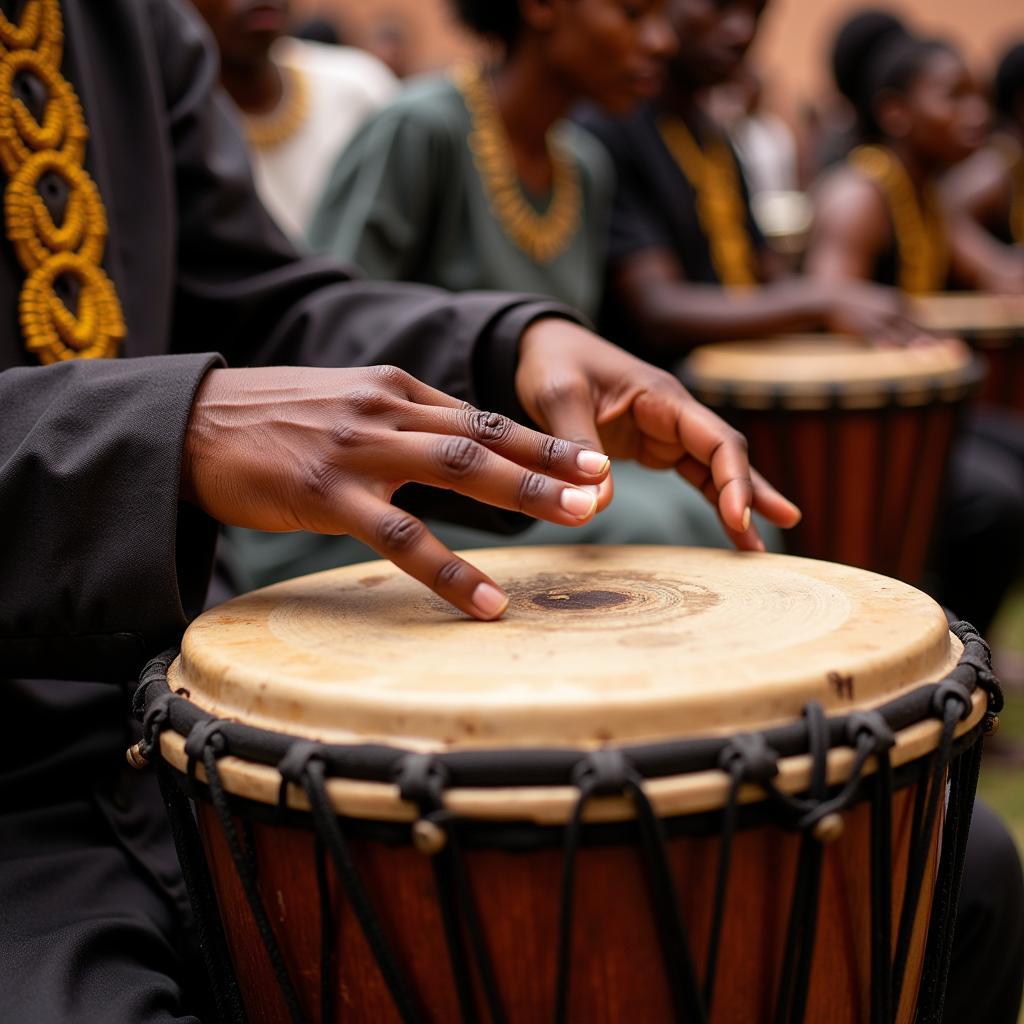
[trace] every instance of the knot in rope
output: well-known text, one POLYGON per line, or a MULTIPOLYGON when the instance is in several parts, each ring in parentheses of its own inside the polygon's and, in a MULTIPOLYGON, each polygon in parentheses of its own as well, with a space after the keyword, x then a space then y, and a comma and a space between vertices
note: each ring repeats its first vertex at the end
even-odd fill
POLYGON ((320 743, 308 740, 297 740, 291 744, 285 754, 278 763, 277 769, 281 777, 281 781, 278 794, 278 807, 282 810, 286 809, 288 785, 293 784, 300 788, 304 788, 304 783, 314 762, 322 769, 325 758, 325 753, 320 743))
POLYGON ((424 813, 440 809, 443 805, 443 794, 450 781, 450 774, 447 768, 431 754, 411 753, 402 757, 397 767, 395 780, 402 799, 416 805, 424 813))
POLYGON ((945 720, 951 712, 956 711, 957 720, 965 720, 971 712, 971 694, 965 685, 949 677, 937 685, 932 700, 932 708, 935 715, 945 720))
POLYGON ((855 748, 860 747, 862 740, 870 744, 870 753, 877 755, 894 747, 897 740, 892 729, 878 711, 856 711, 847 716, 846 729, 847 744, 855 748))
POLYGON ((778 774, 778 754, 767 742, 763 734, 753 733, 736 735, 722 751, 719 757, 719 768, 741 781, 752 782, 766 787, 778 774))
POLYGON ((635 769, 620 749, 607 748, 594 751, 589 754, 574 767, 572 777, 574 785, 589 795, 613 796, 622 794, 632 780, 636 779, 635 769))
POLYGON ((191 768, 196 760, 205 760, 204 756, 209 749, 215 757, 223 756, 227 751, 228 747, 227 739, 222 730, 226 723, 219 719, 211 718, 197 722, 190 730, 185 742, 184 749, 191 768))

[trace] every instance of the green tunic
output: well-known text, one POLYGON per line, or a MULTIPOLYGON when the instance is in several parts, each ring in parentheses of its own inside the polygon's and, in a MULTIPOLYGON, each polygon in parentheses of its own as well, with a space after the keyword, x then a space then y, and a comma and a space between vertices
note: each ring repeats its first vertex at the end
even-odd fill
MULTIPOLYGON (((594 137, 571 122, 561 122, 553 131, 558 144, 577 164, 582 194, 580 226, 565 250, 549 263, 537 264, 508 237, 495 217, 468 143, 473 124, 460 92, 448 78, 432 77, 413 82, 393 103, 366 122, 341 154, 329 178, 308 230, 313 247, 347 262, 353 262, 372 278, 426 283, 455 291, 500 289, 541 293, 566 302, 589 316, 595 316, 603 282, 605 250, 613 189, 613 170, 607 153, 594 137)), ((523 196, 542 213, 550 198, 531 195, 524 189, 523 196)))

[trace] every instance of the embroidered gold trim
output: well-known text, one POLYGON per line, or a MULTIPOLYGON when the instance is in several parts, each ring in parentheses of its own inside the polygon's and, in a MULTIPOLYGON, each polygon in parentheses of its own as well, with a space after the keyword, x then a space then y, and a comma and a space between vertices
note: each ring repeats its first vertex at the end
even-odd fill
POLYGON ((740 184, 739 171, 732 150, 723 138, 712 139, 703 150, 681 118, 662 114, 658 119, 658 128, 665 145, 681 172, 695 192, 697 217, 709 246, 712 264, 721 284, 729 289, 755 286, 759 283, 757 258, 747 227, 748 214, 740 184))
POLYGON ((471 128, 468 143, 489 200, 490 209, 507 237, 536 264, 550 263, 565 251, 580 228, 582 213, 582 195, 578 169, 575 161, 550 134, 547 141, 548 154, 552 167, 551 199, 545 212, 539 214, 524 196, 515 167, 507 134, 480 65, 470 64, 456 68, 452 77, 463 98, 471 119, 471 128))
POLYGON ((309 88, 306 75, 296 68, 279 66, 283 84, 283 93, 280 101, 274 110, 264 115, 244 114, 244 128, 247 141, 252 147, 263 149, 275 147, 290 139, 306 121, 309 113, 309 88))
POLYGON ((59 0, 28 0, 19 25, 0 15, 0 163, 9 178, 4 197, 5 231, 27 276, 19 300, 19 318, 26 348, 45 364, 73 358, 103 358, 116 356, 126 331, 121 305, 114 285, 101 266, 108 235, 107 216, 99 191, 83 165, 88 133, 78 96, 59 70, 63 52, 63 25, 59 0), (14 93, 19 74, 35 78, 45 89, 46 103, 40 123, 14 93), (68 191, 62 223, 57 226, 40 192, 49 177, 62 180, 68 191), (73 315, 54 289, 60 279, 72 279, 78 283, 77 313, 73 315))
POLYGON ((901 289, 910 294, 924 294, 944 290, 948 276, 950 264, 950 246, 943 216, 935 189, 930 184, 920 201, 913 184, 903 165, 893 152, 882 146, 868 145, 856 148, 848 158, 850 164, 877 185, 885 198, 893 225, 899 262, 898 283, 901 289))

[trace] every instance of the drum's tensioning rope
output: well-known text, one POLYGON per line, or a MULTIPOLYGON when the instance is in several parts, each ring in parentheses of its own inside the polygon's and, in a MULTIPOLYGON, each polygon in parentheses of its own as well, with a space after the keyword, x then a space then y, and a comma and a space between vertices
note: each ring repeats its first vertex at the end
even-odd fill
MULTIPOLYGON (((203 763, 209 794, 249 907, 292 1021, 305 1019, 300 1000, 259 891, 256 853, 250 833, 244 842, 235 823, 236 801, 225 788, 218 761, 227 754, 277 767, 281 776, 278 813, 286 814, 288 785, 301 787, 312 811, 320 914, 320 1020, 335 1020, 336 927, 332 917, 328 860, 363 931, 402 1024, 418 1024, 425 1016, 350 852, 346 833, 351 823, 333 809, 326 789, 329 777, 395 782, 403 799, 417 806, 421 815, 412 832, 431 856, 453 982, 464 1024, 478 1021, 477 992, 481 992, 489 1024, 504 1024, 506 1013, 462 854, 461 832, 476 823, 455 817, 445 806, 445 791, 458 786, 573 785, 578 795, 563 834, 563 862, 553 1020, 560 1024, 570 1017, 576 868, 586 807, 593 798, 616 795, 629 797, 675 1021, 706 1024, 713 1006, 741 787, 753 785, 762 789, 778 824, 802 833, 773 1021, 777 1024, 799 1024, 805 1017, 815 943, 824 844, 842 827, 838 815, 853 805, 866 785, 870 807, 871 1023, 892 1024, 900 1006, 912 940, 943 797, 949 789, 918 1015, 919 1024, 940 1021, 955 909, 980 758, 980 741, 957 758, 956 728, 971 712, 973 689, 988 691, 990 715, 1002 710, 1002 696, 990 669, 990 651, 972 627, 960 622, 950 627, 964 644, 964 654, 947 679, 921 687, 877 709, 828 719, 818 703, 807 704, 801 723, 731 738, 585 751, 480 751, 427 755, 379 745, 326 745, 212 718, 168 687, 167 672, 176 652, 168 652, 147 665, 133 703, 145 737, 131 756, 137 763, 160 757, 160 732, 169 729, 185 737, 188 786, 199 797, 194 768, 203 763), (720 843, 704 979, 698 981, 670 865, 666 831, 645 790, 646 779, 716 768, 729 776, 728 797, 720 815, 720 843), (894 731, 930 717, 941 720, 941 739, 915 795, 905 887, 892 949, 892 816, 894 731), (781 757, 810 755, 811 783, 803 796, 788 795, 775 784, 781 757), (826 780, 828 752, 841 745, 855 751, 849 778, 831 791, 826 780), (863 775, 871 758, 877 767, 870 779, 863 775)), ((229 971, 226 941, 218 928, 215 898, 192 813, 160 765, 176 843, 200 923, 204 954, 223 1020, 244 1020, 238 989, 229 971)))

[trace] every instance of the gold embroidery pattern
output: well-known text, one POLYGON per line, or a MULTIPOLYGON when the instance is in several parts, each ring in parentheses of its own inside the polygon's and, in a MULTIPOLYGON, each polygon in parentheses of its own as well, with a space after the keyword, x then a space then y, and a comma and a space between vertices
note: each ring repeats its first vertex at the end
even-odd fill
POLYGON ((711 261, 721 284, 729 289, 755 286, 759 283, 757 258, 747 227, 748 214, 740 185, 739 172, 732 150, 723 138, 715 138, 703 150, 684 122, 678 117, 663 115, 658 119, 658 128, 665 145, 681 172, 695 192, 697 217, 710 249, 711 261))
POLYGON ((60 72, 64 38, 59 0, 28 0, 19 25, 0 14, 0 165, 8 176, 4 205, 7 235, 27 276, 20 295, 19 318, 26 347, 45 365, 67 359, 115 357, 126 333, 123 314, 115 287, 101 266, 108 234, 106 211, 96 185, 83 165, 88 134, 80 102, 73 88, 60 72), (45 90, 46 104, 39 122, 16 94, 17 82, 32 78, 45 90), (40 191, 53 179, 60 179, 68 192, 62 224, 55 224, 40 191), (78 313, 71 313, 55 289, 61 278, 78 283, 78 313))
POLYGON ((900 160, 889 150, 881 146, 869 145, 856 148, 848 158, 850 164, 875 183, 885 198, 893 225, 899 262, 898 286, 909 294, 925 294, 944 290, 950 268, 950 248, 944 220, 935 190, 930 185, 920 202, 913 184, 900 160))
POLYGON ((453 80, 462 95, 473 125, 468 140, 474 161, 488 196, 491 210, 507 237, 535 263, 549 264, 565 251, 581 226, 582 197, 578 171, 574 159, 549 135, 547 145, 552 171, 551 199, 547 209, 539 214, 523 196, 504 125, 494 104, 480 65, 465 65, 454 70, 453 80))
POLYGON ((305 122, 309 113, 309 86, 305 75, 295 68, 281 67, 279 71, 283 82, 283 92, 280 102, 274 110, 264 115, 244 114, 244 126, 246 138, 251 147, 263 149, 276 147, 291 138, 305 122))

